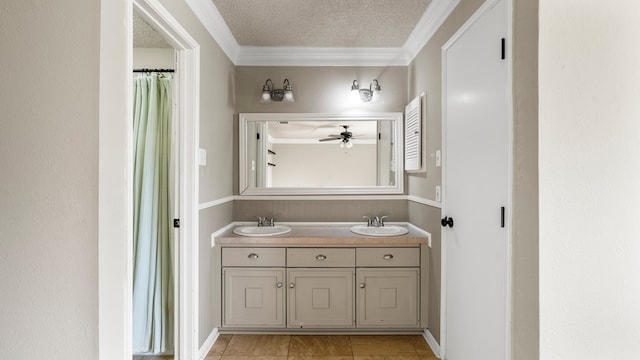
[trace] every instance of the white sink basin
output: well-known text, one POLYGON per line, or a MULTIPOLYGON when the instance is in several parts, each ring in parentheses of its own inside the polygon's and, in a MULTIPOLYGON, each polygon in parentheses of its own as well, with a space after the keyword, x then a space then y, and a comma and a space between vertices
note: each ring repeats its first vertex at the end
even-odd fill
POLYGON ((285 234, 291 231, 291 227, 284 225, 276 225, 272 226, 243 226, 235 228, 233 231, 236 235, 257 237, 264 236, 275 236, 285 234))
POLYGON ((354 233, 361 235, 370 236, 377 236, 381 237, 388 236, 398 236, 403 235, 408 233, 408 229, 404 227, 392 225, 387 225, 379 227, 370 226, 364 225, 355 225, 350 230, 354 233))

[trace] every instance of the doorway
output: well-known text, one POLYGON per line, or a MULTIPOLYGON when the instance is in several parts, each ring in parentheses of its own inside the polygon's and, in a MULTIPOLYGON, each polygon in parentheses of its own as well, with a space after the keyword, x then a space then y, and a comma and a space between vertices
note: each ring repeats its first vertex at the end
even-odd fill
POLYGON ((172 258, 174 266, 174 344, 173 354, 161 358, 168 359, 194 359, 198 353, 197 313, 198 253, 197 241, 198 225, 198 195, 196 159, 196 151, 198 144, 199 91, 198 87, 199 69, 199 46, 195 41, 171 14, 154 0, 132 0, 133 12, 162 37, 173 51, 170 62, 173 66, 153 65, 154 68, 173 68, 173 96, 174 102, 172 116, 173 127, 171 176, 174 202, 171 207, 174 214, 171 220, 176 219, 173 231, 174 235, 173 254, 172 258))
POLYGON ((174 359, 174 353, 180 353, 177 328, 179 310, 179 297, 175 289, 179 287, 180 233, 173 225, 171 220, 179 218, 179 197, 180 192, 179 173, 179 120, 178 116, 180 105, 175 85, 179 78, 174 49, 161 34, 141 18, 134 9, 133 16, 133 120, 133 133, 133 277, 132 340, 133 359, 174 359))
POLYGON ((482 359, 510 359, 510 264, 511 162, 510 57, 508 52, 510 0, 488 0, 443 47, 443 183, 442 256, 443 270, 442 293, 442 344, 444 358, 449 360, 482 359))

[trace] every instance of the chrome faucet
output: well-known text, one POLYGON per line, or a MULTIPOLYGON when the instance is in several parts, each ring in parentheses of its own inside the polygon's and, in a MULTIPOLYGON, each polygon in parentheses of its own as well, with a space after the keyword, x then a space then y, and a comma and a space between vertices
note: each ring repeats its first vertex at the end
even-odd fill
POLYGON ((257 216, 258 220, 258 227, 269 226, 274 226, 274 218, 264 217, 257 216))
POLYGON ((373 218, 372 218, 368 216, 363 216, 363 218, 367 219, 367 226, 380 227, 384 227, 384 219, 388 217, 389 216, 381 216, 383 217, 376 216, 373 218))

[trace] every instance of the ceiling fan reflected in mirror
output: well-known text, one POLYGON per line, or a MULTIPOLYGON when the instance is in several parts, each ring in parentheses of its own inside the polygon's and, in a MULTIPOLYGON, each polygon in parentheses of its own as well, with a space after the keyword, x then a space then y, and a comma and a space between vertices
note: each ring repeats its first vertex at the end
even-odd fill
POLYGON ((338 140, 340 140, 340 148, 350 148, 353 146, 353 142, 350 140, 354 137, 352 132, 348 130, 349 125, 340 125, 345 129, 339 134, 334 134, 330 135, 326 138, 319 139, 320 142, 338 140))

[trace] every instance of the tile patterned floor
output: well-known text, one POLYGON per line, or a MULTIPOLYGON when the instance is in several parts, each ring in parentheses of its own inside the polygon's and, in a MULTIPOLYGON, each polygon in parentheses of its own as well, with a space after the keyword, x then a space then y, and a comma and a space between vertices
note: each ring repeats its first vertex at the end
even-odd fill
POLYGON ((373 335, 369 336, 329 335, 325 336, 309 335, 230 335, 220 335, 204 360, 433 360, 437 359, 421 335, 373 335))

